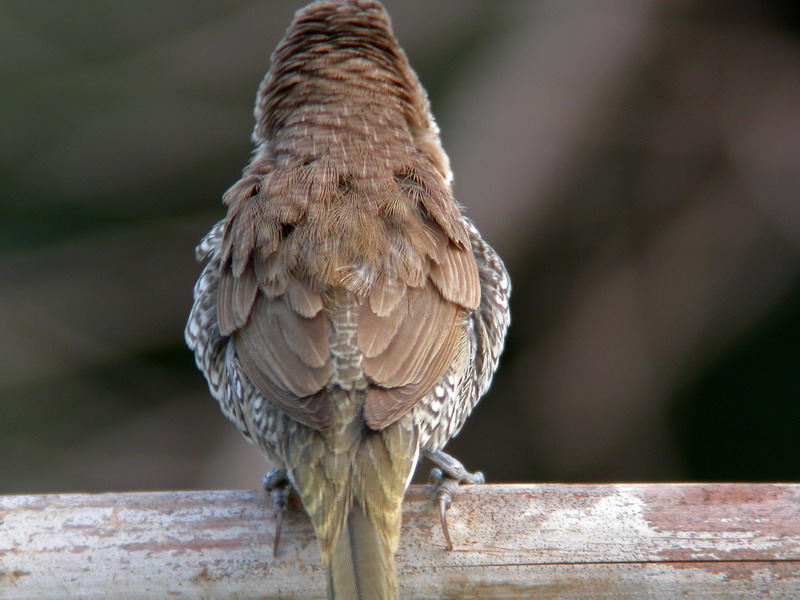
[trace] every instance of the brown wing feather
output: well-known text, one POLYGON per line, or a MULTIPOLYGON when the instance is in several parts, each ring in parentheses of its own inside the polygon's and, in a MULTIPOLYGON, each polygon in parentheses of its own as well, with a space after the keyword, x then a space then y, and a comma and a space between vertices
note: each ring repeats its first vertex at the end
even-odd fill
POLYGON ((387 279, 373 286, 368 298, 369 307, 373 313, 379 317, 385 317, 394 311, 399 301, 405 297, 403 293, 405 285, 396 279, 387 279))
MULTIPOLYGON (((408 308, 394 335, 390 328, 382 328, 381 334, 393 337, 388 344, 383 340, 385 349, 371 357, 362 345, 365 356, 363 362, 365 372, 373 384, 368 392, 365 408, 365 417, 368 425, 374 429, 382 429, 398 419, 409 410, 437 384, 465 347, 466 329, 463 308, 445 299, 432 284, 428 283, 422 289, 406 288, 408 308)), ((359 322, 359 334, 363 326, 365 331, 377 317, 363 306, 359 322)))
POLYGON ((234 336, 238 358, 247 377, 266 398, 273 402, 298 421, 316 429, 324 429, 331 425, 332 411, 330 401, 323 392, 332 374, 326 320, 322 310, 322 300, 306 283, 284 275, 271 280, 287 282, 277 286, 264 286, 256 275, 263 262, 251 260, 238 276, 234 273, 232 260, 221 267, 218 295, 218 323, 222 334, 234 336), (270 298, 264 291, 264 287, 273 292, 287 290, 285 294, 270 298))
POLYGON ((364 415, 368 426, 379 431, 398 419, 414 405, 420 399, 419 386, 413 385, 390 389, 374 386, 368 389, 364 415))
POLYGON ((322 392, 331 378, 332 368, 329 356, 326 321, 322 313, 312 319, 307 319, 292 311, 283 299, 271 300, 261 295, 255 304, 248 323, 235 333, 237 353, 243 369, 249 380, 269 399, 298 421, 316 429, 324 429, 331 425, 332 411, 329 400, 322 392))
POLYGON ((236 330, 244 326, 250 314, 258 292, 258 284, 254 276, 234 276, 230 269, 224 269, 220 274, 219 288, 218 317, 219 328, 223 335, 230 335, 236 330))
POLYGON ((417 356, 416 364, 422 368, 416 369, 414 381, 405 385, 390 388, 374 386, 369 389, 365 411, 365 417, 370 426, 376 428, 384 427, 404 414, 421 398, 428 394, 443 377, 450 367, 466 358, 467 344, 467 331, 465 327, 452 327, 439 345, 431 345, 427 350, 423 349, 417 356))
POLYGON ((426 369, 425 360, 431 352, 435 353, 443 344, 457 324, 460 310, 457 306, 442 299, 433 287, 429 285, 423 288, 407 290, 408 302, 408 310, 396 334, 383 352, 373 357, 366 356, 364 360, 365 372, 374 382, 384 387, 395 387, 419 381, 426 369))
POLYGON ((284 301, 276 300, 270 302, 270 308, 276 319, 284 339, 289 348, 310 368, 320 368, 330 361, 327 339, 327 322, 321 311, 311 318, 296 314, 284 301))
POLYGON ((302 316, 310 319, 319 314, 323 307, 323 302, 320 294, 312 290, 306 281, 296 278, 291 278, 287 285, 286 294, 286 299, 290 307, 296 312, 302 316))
POLYGON ((233 290, 234 286, 234 278, 229 269, 222 269, 220 273, 219 280, 217 311, 218 326, 222 335, 229 336, 237 329, 234 313, 233 302, 234 294, 233 290))
POLYGON ((408 309, 408 300, 405 293, 398 292, 406 286, 394 282, 387 284, 382 283, 376 285, 367 299, 361 303, 357 336, 358 343, 361 350, 367 358, 373 358, 384 352, 396 335, 406 316, 408 309), (387 288, 395 290, 391 296, 391 301, 388 298, 387 288), (379 299, 373 301, 374 296, 379 299))
POLYGON ((281 251, 276 251, 262 257, 258 257, 254 262, 254 268, 255 276, 261 291, 269 298, 275 298, 281 296, 286 292, 288 284, 288 278, 281 266, 281 251))
POLYGON ((480 285, 477 266, 471 250, 459 247, 451 243, 444 254, 443 261, 432 261, 430 272, 430 278, 445 299, 469 309, 476 309, 480 302, 480 285))

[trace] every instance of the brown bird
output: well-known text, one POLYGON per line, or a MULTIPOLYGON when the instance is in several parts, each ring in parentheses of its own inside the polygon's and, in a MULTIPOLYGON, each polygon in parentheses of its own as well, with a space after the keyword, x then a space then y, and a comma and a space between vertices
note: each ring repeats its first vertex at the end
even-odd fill
POLYGON ((398 596, 393 555, 399 544, 402 498, 421 453, 439 465, 436 497, 446 537, 445 511, 457 483, 483 481, 440 450, 458 431, 492 380, 509 321, 509 279, 502 262, 462 213, 451 192, 451 174, 426 95, 395 38, 385 9, 375 0, 320 0, 299 11, 273 55, 271 68, 260 87, 256 102, 255 154, 238 182, 225 194, 228 215, 211 230, 198 247, 198 257, 208 262, 194 290, 194 302, 185 338, 223 411, 262 452, 278 465, 264 480, 274 496, 279 523, 289 484, 296 490, 312 521, 327 572, 330 599, 392 599, 398 596))

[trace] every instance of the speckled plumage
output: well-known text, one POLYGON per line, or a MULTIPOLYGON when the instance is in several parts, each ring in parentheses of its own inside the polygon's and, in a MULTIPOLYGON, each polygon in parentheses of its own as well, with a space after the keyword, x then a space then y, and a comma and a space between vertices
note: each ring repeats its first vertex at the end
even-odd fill
POLYGON ((508 325, 509 280, 503 264, 460 210, 452 196, 450 171, 425 94, 393 35, 385 10, 374 0, 319 1, 300 11, 272 57, 272 66, 260 88, 256 104, 255 155, 241 178, 225 195, 228 213, 199 244, 197 258, 208 261, 194 291, 194 302, 185 337, 225 414, 270 458, 285 469, 312 520, 329 573, 330 598, 396 598, 393 554, 398 545, 402 496, 421 452, 438 450, 457 433, 492 379, 508 325))

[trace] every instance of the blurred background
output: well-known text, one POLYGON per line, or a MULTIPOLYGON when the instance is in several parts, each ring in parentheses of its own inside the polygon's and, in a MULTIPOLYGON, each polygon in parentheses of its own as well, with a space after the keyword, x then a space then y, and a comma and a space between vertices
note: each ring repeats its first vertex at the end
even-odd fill
MULTIPOLYGON (((506 261, 513 277, 512 328, 494 387, 448 450, 492 481, 798 481, 800 471, 800 4, 775 0, 386 0, 399 38, 429 92, 455 174, 455 195, 506 261)), ((72 0, 0 0, 0 493, 208 488, 256 488, 266 465, 221 414, 181 337, 199 267, 192 256, 196 242, 224 213, 220 196, 237 179, 251 152, 252 103, 272 51, 302 0, 72 0)))

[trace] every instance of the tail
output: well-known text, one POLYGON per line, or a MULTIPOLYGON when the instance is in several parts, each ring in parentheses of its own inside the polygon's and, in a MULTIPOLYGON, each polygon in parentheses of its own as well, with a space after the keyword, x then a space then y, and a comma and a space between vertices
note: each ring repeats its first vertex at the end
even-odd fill
POLYGON ((361 417, 360 408, 346 392, 334 396, 342 407, 331 429, 319 432, 302 426, 285 439, 286 468, 306 510, 312 521, 324 564, 328 572, 328 598, 334 600, 394 600, 398 597, 394 558, 399 542, 403 496, 418 459, 418 437, 409 415, 379 431, 369 430, 361 417))
POLYGON ((360 439, 353 457, 349 476, 350 498, 337 535, 331 539, 331 552, 327 555, 328 565, 329 598, 336 600, 394 600, 398 597, 394 555, 399 544, 402 502, 405 490, 417 460, 417 438, 414 429, 398 422, 380 431, 365 432, 360 439))
POLYGON ((374 523, 370 521, 359 504, 354 502, 349 512, 332 555, 328 569, 328 585, 330 598, 337 600, 394 600, 397 596, 397 587, 395 570, 394 551, 380 533, 374 523))

